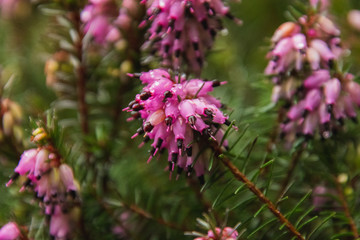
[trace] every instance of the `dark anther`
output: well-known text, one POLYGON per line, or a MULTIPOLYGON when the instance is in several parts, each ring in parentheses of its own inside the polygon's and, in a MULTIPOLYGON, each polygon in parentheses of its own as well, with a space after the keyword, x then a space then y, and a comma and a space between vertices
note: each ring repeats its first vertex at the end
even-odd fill
POLYGON ((229 126, 231 123, 227 118, 224 123, 225 125, 229 126))
POLYGON ((146 132, 150 132, 154 127, 150 122, 146 122, 143 127, 144 131, 146 132))
POLYGON ((272 59, 272 61, 276 62, 281 58, 277 55, 275 55, 272 59))
POLYGON ((155 150, 156 150, 153 146, 149 151, 150 155, 153 156, 154 156, 155 150))
POLYGON ((172 173, 174 166, 174 162, 170 161, 169 162, 169 171, 171 171, 172 173))
POLYGON ((189 1, 186 2, 185 15, 186 19, 187 18, 191 16, 191 13, 190 8, 192 7, 192 3, 189 1))
POLYGON ((190 116, 189 115, 188 120, 191 125, 195 125, 196 121, 196 117, 194 116, 190 116))
POLYGON ((205 30, 209 29, 208 28, 208 23, 206 19, 203 19, 201 22, 202 25, 205 30))
POLYGON ((168 127, 169 126, 171 125, 173 120, 172 117, 166 117, 165 119, 165 123, 168 127))
POLYGON ((332 104, 328 104, 327 107, 327 109, 328 113, 332 113, 333 109, 333 105, 332 104))
POLYGON ((141 105, 142 104, 136 103, 132 105, 132 109, 135 111, 139 111, 144 109, 145 108, 141 105))
POLYGON ((134 119, 136 119, 140 118, 141 114, 139 112, 133 111, 132 110, 131 115, 134 119))
POLYGON ((229 11, 225 16, 231 20, 234 20, 234 17, 229 11))
POLYGON ((77 195, 77 192, 73 190, 70 190, 69 193, 72 198, 75 199, 77 195))
POLYGON ((328 62, 328 64, 329 68, 333 68, 334 66, 334 60, 332 59, 331 58, 328 62))
POLYGON ((181 50, 179 49, 178 48, 175 52, 175 57, 178 58, 180 57, 181 50))
POLYGON ((177 139, 177 146, 179 149, 182 148, 183 144, 183 139, 177 139))
POLYGON ((147 92, 142 92, 140 95, 140 99, 142 100, 146 100, 151 97, 151 93, 146 91, 147 92))
POLYGON ((209 128, 207 128, 203 130, 203 134, 205 135, 212 136, 213 134, 212 130, 209 128))
POLYGON ((216 33, 215 29, 210 29, 210 31, 209 31, 212 38, 215 38, 216 34, 216 33))
POLYGON ((178 166, 177 169, 177 174, 179 174, 179 175, 183 172, 183 168, 178 166))
POLYGON ((166 99, 167 98, 171 98, 173 95, 174 94, 170 91, 166 91, 165 93, 164 91, 164 98, 166 99))
POLYGON ((203 65, 203 61, 201 57, 197 57, 196 59, 200 67, 201 66, 203 65))
POLYGON ((23 184, 24 187, 26 187, 30 186, 32 181, 30 180, 32 179, 27 178, 25 182, 23 184))
POLYGON ((343 118, 339 118, 338 121, 341 126, 345 125, 344 124, 344 119, 343 118))
POLYGON ((213 80, 212 82, 212 86, 215 87, 217 87, 221 85, 221 82, 217 80, 213 80))
POLYGON ((171 161, 175 163, 177 162, 178 158, 178 153, 172 153, 171 157, 171 161))
POLYGON ((212 116, 213 112, 209 109, 205 109, 204 112, 204 114, 210 117, 212 116))
POLYGON ((137 129, 137 133, 140 135, 144 133, 145 132, 143 128, 141 127, 137 129))
POLYGON ((148 136, 146 136, 143 141, 145 143, 147 143, 150 139, 150 137, 148 136))
POLYGON ((187 149, 186 147, 186 153, 188 157, 191 157, 192 155, 192 147, 188 147, 187 149))
POLYGON ((14 181, 15 180, 21 175, 17 172, 14 172, 10 177, 10 179, 14 181))
POLYGON ((193 47, 195 51, 198 51, 199 49, 199 43, 197 42, 193 42, 193 47))
POLYGON ((176 31, 175 33, 175 37, 176 39, 180 39, 182 31, 176 31))
POLYGON ((210 4, 208 2, 204 2, 203 4, 206 9, 206 10, 210 10, 210 4))
POLYGON ((137 102, 134 100, 132 101, 128 104, 129 109, 130 108, 132 108, 132 106, 137 102))
POLYGON ((165 53, 168 53, 170 48, 170 45, 166 44, 164 48, 165 53))
POLYGON ((163 139, 159 138, 156 145, 157 146, 155 147, 160 149, 163 142, 163 139))
POLYGON ((162 28, 161 24, 160 26, 159 24, 156 30, 156 32, 157 34, 161 32, 162 28))
POLYGON ((204 175, 202 175, 198 177, 199 183, 202 185, 206 184, 205 183, 204 175))
POLYGON ((173 19, 169 20, 169 26, 172 30, 174 27, 175 19, 171 18, 173 19))
POLYGON ((302 115, 303 119, 304 118, 309 114, 309 110, 305 110, 302 115))
POLYGON ((36 175, 36 180, 40 180, 41 178, 41 176, 39 174, 37 177, 36 175))

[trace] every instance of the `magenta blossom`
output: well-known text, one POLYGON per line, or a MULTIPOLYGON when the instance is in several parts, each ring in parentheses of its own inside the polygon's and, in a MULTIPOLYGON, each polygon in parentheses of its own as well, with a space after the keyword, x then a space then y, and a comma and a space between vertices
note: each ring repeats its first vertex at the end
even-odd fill
POLYGON ((180 67, 182 59, 188 65, 189 71, 199 73, 203 65, 205 52, 212 47, 214 39, 218 31, 222 29, 221 18, 225 16, 240 22, 230 14, 229 7, 225 6, 221 0, 163 0, 145 0, 147 7, 147 19, 141 25, 145 25, 147 21, 152 23, 148 31, 148 39, 143 47, 158 56, 163 60, 163 66, 172 67, 177 70, 180 67))
POLYGON ((119 29, 114 23, 118 13, 117 7, 115 2, 111 0, 91 0, 89 4, 85 7, 81 14, 81 20, 85 23, 84 30, 85 32, 93 37, 98 44, 102 44, 106 42, 114 42, 120 39, 121 35, 119 29))
MULTIPOLYGON (((168 151, 169 171, 173 172, 175 165, 177 165, 179 174, 185 169, 189 174, 194 166, 197 176, 202 180, 206 163, 203 153, 202 152, 207 146, 207 139, 211 137, 220 144, 224 133, 220 126, 223 124, 229 124, 228 116, 227 118, 220 109, 221 105, 220 101, 209 95, 214 87, 224 84, 224 82, 212 81, 205 81, 198 79, 192 79, 188 80, 183 76, 171 76, 169 72, 159 69, 148 71, 140 74, 140 79, 145 86, 141 94, 137 94, 135 100, 131 102, 125 110, 132 113, 130 120, 139 118, 143 119, 143 125, 133 137, 144 134, 145 142, 151 139, 153 140, 149 161, 158 153, 162 153, 166 148, 168 151)), ((224 146, 227 146, 227 141, 223 141, 224 146)))
POLYGON ((199 237, 198 237, 193 240, 236 240, 238 236, 238 232, 232 228, 230 227, 226 227, 223 229, 221 229, 217 227, 216 229, 215 227, 215 233, 211 230, 209 230, 207 236, 199 237))
POLYGON ((17 224, 13 222, 9 222, 0 229, 0 240, 15 240, 20 238, 21 237, 21 233, 17 224))
MULTIPOLYGON (((273 47, 267 56, 270 60, 265 72, 272 80, 275 85, 273 89, 272 99, 275 103, 282 99, 288 107, 286 117, 281 125, 281 134, 291 144, 297 136, 302 135, 309 137, 313 136, 316 132, 320 132, 322 138, 329 138, 332 132, 340 128, 343 123, 344 119, 350 118, 356 121, 356 113, 355 109, 360 103, 360 85, 354 81, 352 74, 344 74, 337 72, 335 66, 345 51, 341 46, 340 31, 328 17, 321 13, 302 17, 296 22, 288 22, 281 25, 275 32, 272 38, 273 47)), ((327 2, 321 1, 323 5, 327 2)))

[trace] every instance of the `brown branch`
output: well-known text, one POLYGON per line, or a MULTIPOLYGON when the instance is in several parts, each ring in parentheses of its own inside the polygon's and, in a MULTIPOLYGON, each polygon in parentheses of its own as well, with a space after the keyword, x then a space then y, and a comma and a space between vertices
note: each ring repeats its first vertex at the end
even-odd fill
POLYGON ((284 224, 287 228, 296 238, 300 240, 305 240, 302 236, 287 218, 276 208, 275 204, 270 201, 262 192, 259 188, 256 187, 254 183, 249 180, 227 157, 222 154, 222 152, 221 148, 217 145, 214 147, 216 154, 217 158, 221 160, 224 165, 231 171, 235 178, 244 183, 249 190, 255 194, 260 201, 267 205, 268 209, 280 220, 280 222, 284 224))
POLYGON ((80 117, 81 128, 85 136, 89 133, 88 114, 88 110, 85 97, 86 97, 86 72, 83 60, 83 42, 84 34, 81 25, 80 14, 80 10, 72 13, 70 17, 73 23, 78 34, 78 39, 75 43, 76 52, 76 56, 79 62, 79 66, 76 67, 77 85, 77 92, 78 102, 80 117))
POLYGON ((358 239, 360 237, 354 220, 352 216, 351 215, 349 207, 345 196, 340 182, 339 181, 337 177, 334 177, 336 188, 341 204, 343 207, 345 215, 349 222, 349 225, 353 234, 354 238, 354 239, 358 239))

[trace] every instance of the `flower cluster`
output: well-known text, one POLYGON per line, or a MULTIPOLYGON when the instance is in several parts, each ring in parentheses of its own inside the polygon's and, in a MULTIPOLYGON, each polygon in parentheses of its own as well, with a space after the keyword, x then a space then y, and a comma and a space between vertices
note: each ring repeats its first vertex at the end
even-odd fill
POLYGON ((13 222, 10 222, 6 224, 0 229, 0 240, 11 240, 22 239, 22 235, 20 230, 17 224, 13 222))
POLYGON ((2 126, 0 126, 0 140, 2 140, 5 136, 9 137, 12 136, 19 142, 21 141, 23 133, 20 125, 23 117, 22 110, 19 104, 7 98, 5 98, 0 100, 0 117, 2 124, 2 126))
POLYGON ((85 24, 84 31, 89 34, 94 38, 97 43, 102 44, 106 42, 113 42, 117 41, 120 37, 120 32, 116 25, 112 22, 115 20, 118 15, 118 9, 115 1, 109 0, 89 0, 90 4, 85 7, 81 14, 81 19, 85 24))
POLYGON ((143 48, 147 50, 151 53, 157 54, 163 61, 163 65, 178 70, 183 59, 186 62, 190 71, 199 73, 203 64, 205 52, 212 47, 214 39, 218 31, 222 29, 221 18, 225 16, 238 22, 241 22, 231 15, 228 7, 224 6, 221 0, 163 0, 152 0, 148 1, 144 0, 147 5, 147 19, 142 22, 141 26, 146 24, 147 22, 151 22, 151 26, 148 31, 148 39, 143 48))
POLYGON ((273 47, 267 56, 270 60, 265 72, 272 80, 275 85, 272 96, 273 101, 285 100, 286 104, 289 108, 286 119, 281 125, 282 135, 286 137, 288 142, 293 142, 297 135, 313 136, 318 129, 324 139, 330 137, 331 133, 342 125, 344 118, 356 119, 355 106, 360 106, 360 85, 354 81, 352 74, 341 74, 337 68, 337 61, 344 53, 339 36, 341 32, 328 17, 321 13, 311 15, 303 16, 296 22, 286 22, 277 29, 272 37, 273 47))
POLYGON ((26 176, 26 180, 20 190, 21 193, 28 187, 34 190, 38 199, 40 200, 40 206, 44 208, 46 215, 50 216, 50 234, 56 239, 66 239, 71 233, 72 221, 75 221, 74 216, 74 212, 75 206, 79 204, 79 200, 78 196, 79 186, 74 177, 71 167, 61 162, 61 157, 51 144, 43 144, 47 139, 48 135, 43 128, 39 128, 33 131, 33 136, 32 140, 39 145, 38 148, 27 150, 22 154, 18 165, 13 172, 15 172, 7 184, 8 187, 11 183, 20 176, 26 176))
MULTIPOLYGON (((158 152, 162 153, 166 148, 168 151, 169 171, 173 171, 176 164, 177 166, 179 175, 185 168, 188 173, 194 168, 198 177, 202 182, 206 162, 202 153, 203 149, 208 148, 207 141, 211 136, 219 145, 222 140, 224 132, 221 128, 221 124, 229 124, 228 117, 224 116, 220 109, 221 105, 220 101, 208 94, 214 89, 212 88, 223 84, 225 82, 211 81, 205 81, 198 79, 186 80, 185 76, 171 76, 169 72, 160 69, 156 69, 148 72, 144 72, 139 75, 141 82, 146 85, 143 89, 142 93, 136 95, 135 100, 130 103, 128 107, 124 109, 132 114, 131 120, 139 118, 143 119, 143 125, 133 137, 138 135, 145 134, 145 142, 154 139, 150 153, 149 162, 158 152)), ((223 141, 224 146, 227 146, 227 142, 223 141)))
POLYGON ((198 237, 193 240, 236 240, 238 236, 238 232, 232 228, 230 227, 226 227, 223 229, 221 229, 217 227, 216 229, 215 227, 215 234, 212 229, 208 231, 207 236, 199 237, 198 237))

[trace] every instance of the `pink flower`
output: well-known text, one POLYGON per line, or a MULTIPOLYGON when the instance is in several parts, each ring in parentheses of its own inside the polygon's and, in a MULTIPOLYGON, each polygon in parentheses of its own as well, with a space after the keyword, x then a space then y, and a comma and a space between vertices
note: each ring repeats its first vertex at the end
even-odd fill
POLYGON ((358 10, 353 10, 349 11, 349 12, 347 16, 347 19, 349 23, 351 26, 352 27, 357 30, 360 31, 360 11, 358 10))
POLYGON ((0 229, 0 240, 13 240, 18 239, 21 235, 21 233, 16 223, 12 222, 9 222, 0 229))
MULTIPOLYGON (((205 81, 198 79, 194 79, 186 80, 184 76, 171 76, 166 70, 156 69, 148 72, 144 72, 140 74, 140 79, 145 86, 140 94, 136 95, 135 100, 130 103, 128 107, 124 109, 132 114, 131 120, 138 118, 143 119, 143 125, 134 136, 145 134, 145 142, 151 139, 153 140, 149 161, 158 153, 166 149, 168 150, 169 171, 173 171, 176 164, 177 166, 179 175, 185 168, 189 173, 194 166, 198 178, 203 178, 206 163, 205 159, 201 153, 204 148, 208 147, 206 143, 209 137, 215 139, 219 144, 222 140, 223 130, 219 127, 223 124, 229 124, 228 118, 220 111, 221 104, 217 99, 209 95, 214 87, 224 84, 224 82, 212 81, 205 81)), ((227 140, 222 143, 227 147, 227 140)))
MULTIPOLYGON (((290 144, 300 135, 311 137, 318 131, 323 138, 328 138, 334 130, 340 128, 345 118, 350 118, 356 121, 355 106, 360 106, 360 85, 353 81, 352 74, 334 74, 333 67, 335 62, 340 59, 344 51, 339 37, 340 31, 330 19, 322 13, 310 13, 314 15, 301 16, 297 22, 288 22, 281 25, 275 32, 272 38, 273 46, 267 57, 270 61, 265 70, 265 74, 272 78, 275 85, 272 98, 274 102, 285 100, 290 107, 287 111, 287 117, 281 125, 281 134, 290 144)), ((312 6, 320 4, 322 8, 328 5, 328 1, 311 1, 312 6)))
POLYGON ((220 19, 225 16, 238 22, 230 13, 229 8, 223 4, 222 0, 211 0, 207 1, 195 0, 190 1, 182 0, 150 0, 146 1, 147 7, 147 20, 140 25, 142 26, 149 22, 151 23, 148 33, 148 39, 143 47, 151 52, 156 54, 162 61, 163 65, 177 69, 180 67, 182 61, 186 63, 191 72, 199 73, 203 65, 205 52, 212 47, 214 39, 218 31, 222 28, 220 19))
POLYGON ((223 229, 221 229, 217 227, 215 230, 216 234, 211 230, 209 230, 207 236, 195 238, 194 240, 236 240, 238 235, 238 232, 232 228, 228 227, 226 227, 223 229))

